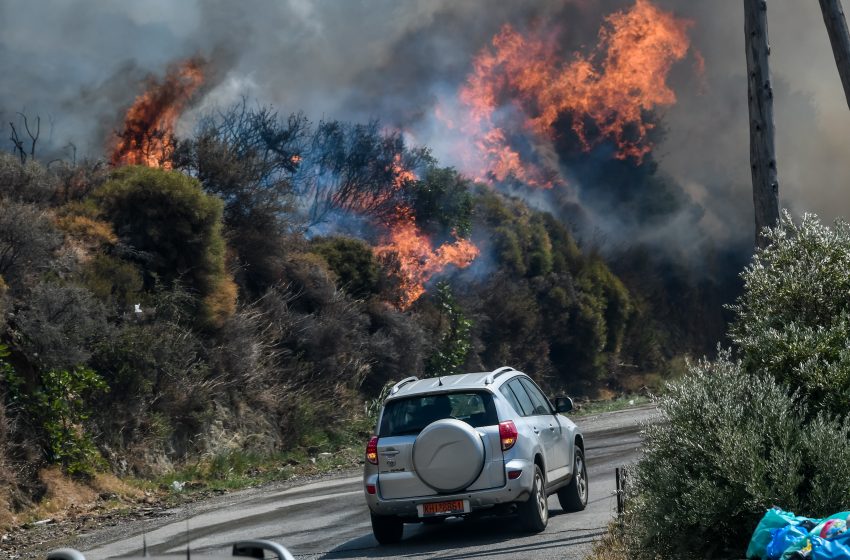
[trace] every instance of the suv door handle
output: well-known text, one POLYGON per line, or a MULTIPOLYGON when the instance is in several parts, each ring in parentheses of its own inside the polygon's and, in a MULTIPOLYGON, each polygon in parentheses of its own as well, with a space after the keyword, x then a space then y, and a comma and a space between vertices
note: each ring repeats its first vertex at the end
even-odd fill
POLYGON ((540 432, 540 430, 535 426, 534 425, 533 430, 535 434, 539 434, 540 432))
POLYGON ((550 424, 549 427, 550 431, 553 431, 553 433, 556 429, 554 425, 552 424, 550 424))

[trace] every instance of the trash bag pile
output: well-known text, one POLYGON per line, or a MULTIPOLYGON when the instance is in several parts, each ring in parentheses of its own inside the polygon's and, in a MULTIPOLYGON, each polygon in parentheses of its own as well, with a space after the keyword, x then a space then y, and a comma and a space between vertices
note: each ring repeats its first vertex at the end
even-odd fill
POLYGON ((850 530, 848 530, 848 518, 850 511, 841 512, 826 518, 818 519, 797 516, 793 513, 784 511, 778 508, 773 508, 767 511, 755 530, 746 553, 747 559, 770 560, 850 560, 850 530))

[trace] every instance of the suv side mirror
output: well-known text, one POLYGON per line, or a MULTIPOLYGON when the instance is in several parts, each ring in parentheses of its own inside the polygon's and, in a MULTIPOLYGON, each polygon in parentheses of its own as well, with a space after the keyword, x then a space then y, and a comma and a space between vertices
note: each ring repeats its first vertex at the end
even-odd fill
POLYGON ((571 398, 565 396, 555 397, 555 408, 558 413, 568 413, 574 409, 574 404, 571 398))

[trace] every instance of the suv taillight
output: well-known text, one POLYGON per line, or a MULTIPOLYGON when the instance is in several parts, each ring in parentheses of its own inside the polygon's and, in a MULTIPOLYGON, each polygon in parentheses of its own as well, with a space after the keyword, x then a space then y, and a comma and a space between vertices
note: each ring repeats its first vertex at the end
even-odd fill
POLYGON ((378 464, 378 436, 373 436, 369 441, 366 448, 366 460, 370 463, 376 465, 378 464))
POLYGON ((501 441, 501 445, 503 452, 513 447, 517 440, 518 432, 516 427, 513 421, 507 420, 499 424, 499 433, 501 441))

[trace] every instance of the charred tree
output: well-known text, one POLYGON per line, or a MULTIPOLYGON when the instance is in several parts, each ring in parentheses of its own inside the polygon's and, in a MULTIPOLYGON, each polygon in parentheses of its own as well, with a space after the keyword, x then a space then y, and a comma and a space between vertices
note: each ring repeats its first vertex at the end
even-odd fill
POLYGON ((28 157, 35 160, 35 147, 40 135, 40 115, 36 119, 36 133, 32 132, 29 126, 27 116, 22 113, 18 113, 22 120, 25 129, 30 139, 30 149, 28 154, 24 145, 24 140, 20 137, 16 128, 13 122, 9 123, 11 130, 11 134, 10 139, 13 143, 14 147, 14 153, 18 155, 22 164, 26 163, 28 157))
POLYGON ((842 5, 841 0, 819 0, 842 84, 849 108, 850 106, 850 35, 842 5))
POLYGON ((756 245, 763 248, 768 244, 762 233, 763 228, 777 226, 779 219, 778 180, 774 138, 773 93, 770 77, 769 64, 770 47, 768 41, 767 0, 744 0, 745 18, 745 43, 748 79, 750 134, 750 159, 753 184, 753 195, 755 215, 756 245))

